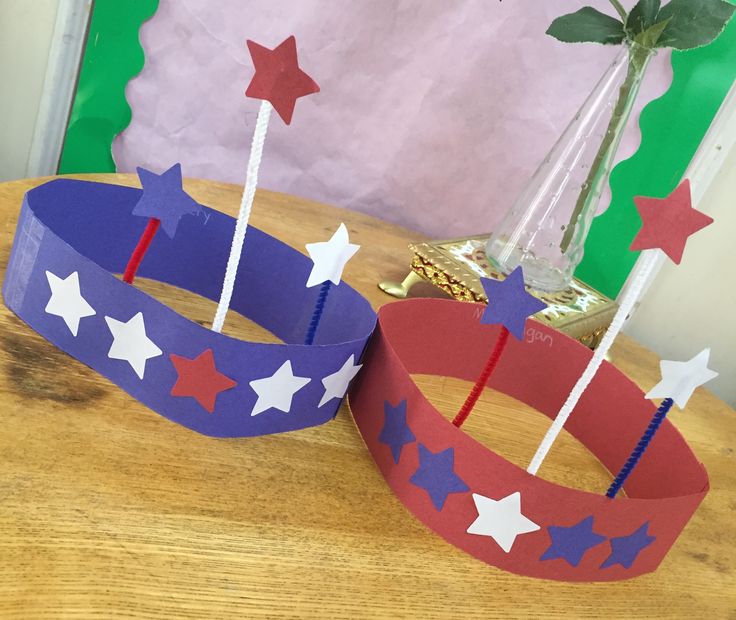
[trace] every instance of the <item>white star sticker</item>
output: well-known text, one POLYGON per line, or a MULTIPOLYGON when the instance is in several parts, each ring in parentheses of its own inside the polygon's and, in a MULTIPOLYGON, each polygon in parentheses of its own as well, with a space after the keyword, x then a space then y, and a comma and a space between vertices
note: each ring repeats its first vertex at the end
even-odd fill
POLYGON ((143 314, 139 312, 127 322, 122 322, 108 316, 105 319, 114 339, 108 354, 108 358, 128 361, 140 379, 144 379, 145 366, 148 359, 162 355, 161 349, 146 336, 143 314))
POLYGON ((338 371, 323 378, 322 383, 325 389, 325 393, 319 403, 318 407, 322 406, 334 398, 343 398, 350 382, 357 374, 363 365, 354 365, 355 358, 352 354, 338 371))
POLYGON ((249 384, 257 394, 258 398, 251 413, 252 417, 271 408, 277 409, 287 413, 290 412, 293 395, 311 381, 310 378, 294 376, 290 360, 286 361, 272 376, 251 381, 249 384))
POLYGON ((45 271, 51 291, 51 296, 45 308, 45 312, 62 318, 66 324, 73 336, 77 337, 80 318, 96 315, 96 312, 82 296, 80 290, 78 271, 73 272, 64 280, 49 271, 45 271))
POLYGON ((696 388, 718 376, 718 373, 707 367, 711 348, 706 348, 690 360, 686 362, 660 360, 660 368, 662 377, 661 381, 646 394, 646 398, 672 398, 680 409, 684 408, 696 388))
POLYGON ((335 285, 339 284, 345 264, 358 250, 361 246, 349 243, 348 230, 342 222, 328 242, 306 244, 306 248, 314 264, 305 287, 311 287, 329 280, 335 285))
POLYGON ((517 491, 499 500, 494 500, 475 493, 472 496, 479 515, 466 531, 471 534, 489 536, 495 540, 504 552, 509 553, 518 535, 533 532, 539 530, 540 526, 533 522, 521 513, 520 507, 521 493, 517 491))

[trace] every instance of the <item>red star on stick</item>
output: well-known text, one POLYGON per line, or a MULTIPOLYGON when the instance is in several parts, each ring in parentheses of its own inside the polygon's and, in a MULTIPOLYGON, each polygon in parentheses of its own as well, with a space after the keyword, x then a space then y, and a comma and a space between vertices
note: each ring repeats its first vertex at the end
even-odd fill
POLYGON ((200 405, 210 413, 214 411, 216 398, 219 393, 234 387, 237 383, 217 370, 215 366, 213 353, 211 349, 207 349, 194 359, 190 359, 174 354, 170 354, 170 359, 178 374, 178 378, 171 391, 171 396, 192 397, 196 399, 200 405))
POLYGON ((290 124, 297 98, 319 92, 319 86, 311 77, 299 68, 298 63, 295 37, 293 35, 284 40, 276 49, 270 50, 250 40, 246 41, 255 67, 255 73, 245 93, 248 97, 265 100, 270 102, 286 124, 290 124))
POLYGON ((693 234, 711 224, 714 220, 710 217, 694 209, 692 205, 689 179, 685 179, 667 198, 634 197, 634 201, 643 223, 642 227, 630 246, 630 250, 642 250, 658 248, 665 252, 674 263, 680 264, 687 240, 693 234))

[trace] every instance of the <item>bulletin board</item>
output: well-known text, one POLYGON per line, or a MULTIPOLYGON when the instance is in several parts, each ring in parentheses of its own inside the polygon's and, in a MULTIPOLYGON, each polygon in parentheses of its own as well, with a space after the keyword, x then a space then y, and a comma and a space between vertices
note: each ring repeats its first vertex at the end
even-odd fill
MULTIPOLYGON (((585 248, 585 256, 575 275, 608 296, 615 297, 622 287, 638 256, 627 249, 640 224, 633 202, 634 195, 665 196, 678 184, 736 77, 736 20, 732 20, 717 40, 705 48, 672 53, 673 81, 665 95, 647 105, 640 115, 641 145, 633 156, 617 165, 611 176, 612 204, 606 211, 594 220, 585 248)), ((73 103, 59 166, 59 173, 88 172, 114 172, 116 168, 111 149, 113 141, 131 122, 131 111, 125 92, 128 82, 142 70, 145 58, 139 39, 139 29, 159 8, 159 0, 97 0, 94 5, 75 98, 73 103)))

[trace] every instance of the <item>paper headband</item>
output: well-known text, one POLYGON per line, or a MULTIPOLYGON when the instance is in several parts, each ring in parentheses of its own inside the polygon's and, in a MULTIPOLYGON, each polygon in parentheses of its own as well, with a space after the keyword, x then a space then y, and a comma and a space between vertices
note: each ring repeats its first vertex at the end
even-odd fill
MULTIPOLYGON (((349 404, 359 430, 386 481, 403 504, 428 527, 454 545, 490 564, 521 575, 568 581, 610 581, 629 578, 655 570, 709 489, 707 473, 676 429, 667 421, 646 456, 627 484, 628 498, 607 499, 603 492, 596 494, 559 486, 532 475, 475 441, 448 421, 430 404, 409 376, 414 373, 454 377, 473 381, 500 329, 478 322, 484 306, 441 300, 418 299, 385 305, 379 312, 379 326, 367 350, 364 368, 349 391, 349 404)), ((526 339, 510 341, 489 385, 553 418, 592 353, 579 343, 539 323, 528 321, 526 339)), ((574 411, 566 428, 611 471, 618 471, 649 421, 655 408, 636 385, 610 364, 605 363, 574 411)))
MULTIPOLYGON (((273 333, 287 344, 268 344, 242 341, 210 330, 190 320, 140 290, 111 275, 121 273, 146 222, 131 213, 142 192, 138 189, 72 180, 54 180, 28 192, 23 202, 3 290, 6 305, 42 336, 109 379, 156 412, 177 423, 204 434, 221 437, 252 436, 287 431, 324 423, 334 417, 375 323, 375 314, 366 300, 344 282, 331 291, 314 345, 290 344, 303 342, 319 290, 305 287, 312 262, 301 253, 251 226, 230 307, 273 333)), ((157 234, 140 268, 139 275, 172 285, 217 301, 235 224, 234 218, 203 206, 198 216, 181 218, 175 238, 157 234)))

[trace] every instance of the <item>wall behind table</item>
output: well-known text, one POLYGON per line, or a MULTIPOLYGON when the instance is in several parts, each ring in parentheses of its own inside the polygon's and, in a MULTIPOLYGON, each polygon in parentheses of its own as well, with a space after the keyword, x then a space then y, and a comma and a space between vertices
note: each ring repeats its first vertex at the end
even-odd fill
POLYGON ((34 133, 57 13, 58 0, 0 0, 0 181, 4 181, 26 177, 26 167, 34 133))
POLYGON ((708 345, 712 348, 709 366, 721 375, 706 385, 709 389, 736 408, 736 324, 736 290, 734 286, 736 263, 736 247, 733 237, 736 226, 736 212, 734 201, 736 194, 736 148, 733 149, 698 207, 715 219, 715 223, 689 239, 682 263, 678 266, 667 260, 627 326, 625 331, 665 359, 688 360, 708 345))
MULTIPOLYGON (((321 84, 322 92, 298 103, 292 125, 287 127, 276 117, 270 125, 260 185, 361 211, 440 237, 486 232, 494 227, 616 54, 618 48, 561 44, 544 34, 553 17, 575 10, 579 3, 566 0, 516 0, 509 2, 478 0, 243 0, 161 0, 157 14, 141 28, 140 38, 147 57, 142 74, 129 83, 126 93, 134 113, 131 125, 115 141, 113 151, 119 171, 133 171, 138 164, 159 171, 180 160, 186 175, 242 183, 258 103, 242 96, 253 71, 244 41, 248 37, 272 48, 293 32, 297 37, 301 65, 321 84)), ((641 104, 665 91, 671 80, 668 52, 656 57, 640 98, 641 104)), ((635 122, 624 151, 632 154, 640 138, 635 122)), ((611 13, 608 0, 585 2, 611 13)))

